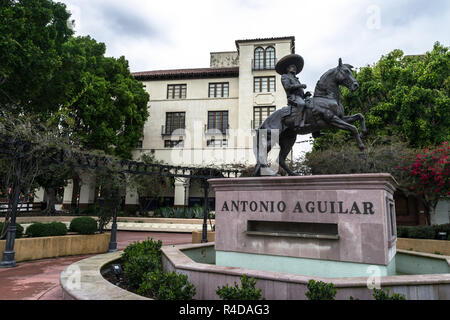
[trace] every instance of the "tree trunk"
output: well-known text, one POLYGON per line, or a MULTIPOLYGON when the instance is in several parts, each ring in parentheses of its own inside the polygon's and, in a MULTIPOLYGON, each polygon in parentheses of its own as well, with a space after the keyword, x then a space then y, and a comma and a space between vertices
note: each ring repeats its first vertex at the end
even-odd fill
POLYGON ((56 202, 56 190, 53 188, 46 188, 47 198, 47 206, 46 211, 45 209, 47 215, 54 215, 56 212, 55 206, 56 202))

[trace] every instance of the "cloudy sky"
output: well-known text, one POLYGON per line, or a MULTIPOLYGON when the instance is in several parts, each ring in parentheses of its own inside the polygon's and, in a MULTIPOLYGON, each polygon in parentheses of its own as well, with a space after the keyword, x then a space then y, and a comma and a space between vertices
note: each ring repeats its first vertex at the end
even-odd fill
POLYGON ((408 54, 419 54, 431 49, 435 40, 449 46, 450 34, 450 1, 446 0, 343 0, 339 1, 331 0, 276 0, 194 0, 188 1, 162 0, 62 0, 68 7, 75 21, 76 35, 89 35, 107 45, 107 55, 118 57, 123 55, 129 60, 131 71, 142 71, 162 69, 209 67, 209 52, 236 50, 234 40, 241 39, 288 36, 296 36, 296 52, 305 58, 305 67, 300 77, 311 90, 322 73, 336 65, 339 57, 355 66, 362 66, 376 62, 383 55, 398 47, 408 54))
POLYGON ((430 50, 436 40, 448 46, 450 38, 450 1, 445 0, 283 0, 164 0, 59 0, 67 4, 75 23, 76 35, 89 35, 107 45, 107 55, 117 57, 124 55, 129 62, 132 72, 164 69, 209 67, 209 53, 217 51, 236 51, 235 40, 285 36, 296 36, 296 53, 302 55, 305 61, 305 67, 299 78, 312 91, 319 77, 327 70, 337 65, 338 58, 342 57, 344 62, 359 67, 374 63, 384 54, 398 48, 409 54, 419 54, 430 50))

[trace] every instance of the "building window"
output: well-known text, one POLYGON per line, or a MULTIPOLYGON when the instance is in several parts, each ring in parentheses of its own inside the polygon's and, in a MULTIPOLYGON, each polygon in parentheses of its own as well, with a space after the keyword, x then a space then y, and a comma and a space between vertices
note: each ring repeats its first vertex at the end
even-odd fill
POLYGON ((271 70, 275 69, 276 60, 275 55, 275 48, 272 46, 270 46, 265 49, 261 47, 257 47, 254 52, 253 69, 254 70, 271 70))
POLYGON ((255 93, 266 92, 275 92, 275 76, 269 76, 267 77, 254 77, 254 91, 255 93))
POLYGON ((253 126, 254 130, 255 129, 259 128, 261 124, 265 121, 268 116, 275 111, 275 107, 273 106, 256 106, 258 107, 254 107, 253 126))
POLYGON ((213 129, 219 130, 224 134, 225 134, 227 129, 228 129, 228 111, 209 111, 208 114, 208 130, 213 129))
POLYGON ((164 133, 167 134, 172 134, 175 130, 180 129, 184 129, 185 127, 185 112, 169 112, 167 113, 166 114, 166 123, 164 133))
POLYGON ((265 69, 275 69, 275 48, 271 46, 269 47, 267 47, 265 51, 265 69))
POLYGON ((210 147, 227 147, 227 139, 209 139, 211 140, 207 140, 207 146, 210 147))
POLYGON ((229 96, 229 84, 228 82, 226 83, 209 83, 209 97, 212 98, 225 98, 229 96))
POLYGON ((168 85, 167 88, 167 99, 185 99, 186 97, 186 88, 187 88, 186 84, 174 84, 172 85, 168 85))
POLYGON ((184 147, 184 140, 165 140, 164 143, 164 147, 167 148, 173 148, 177 147, 180 148, 184 147))
POLYGON ((255 49, 254 56, 254 69, 256 70, 260 70, 264 69, 264 49, 260 47, 259 47, 255 49))

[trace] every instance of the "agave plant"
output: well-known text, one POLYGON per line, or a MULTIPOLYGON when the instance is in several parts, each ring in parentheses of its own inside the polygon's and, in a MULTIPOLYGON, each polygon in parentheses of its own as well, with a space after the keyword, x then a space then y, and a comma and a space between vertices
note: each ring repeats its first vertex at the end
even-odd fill
POLYGON ((167 207, 162 207, 164 208, 160 208, 160 212, 162 216, 162 217, 166 218, 170 218, 174 216, 173 212, 173 208, 167 207))
POLYGON ((184 209, 182 208, 174 208, 173 211, 174 217, 177 218, 183 218, 184 216, 184 209))

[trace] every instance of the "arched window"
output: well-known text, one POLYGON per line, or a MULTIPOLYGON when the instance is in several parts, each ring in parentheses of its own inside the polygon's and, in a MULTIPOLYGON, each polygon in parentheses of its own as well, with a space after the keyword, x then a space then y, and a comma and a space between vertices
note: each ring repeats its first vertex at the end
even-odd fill
POLYGON ((275 48, 271 46, 270 46, 266 48, 265 53, 265 69, 274 69, 275 67, 275 48))
POLYGON ((254 52, 254 68, 255 70, 259 70, 264 69, 264 49, 260 47, 257 47, 254 52))

